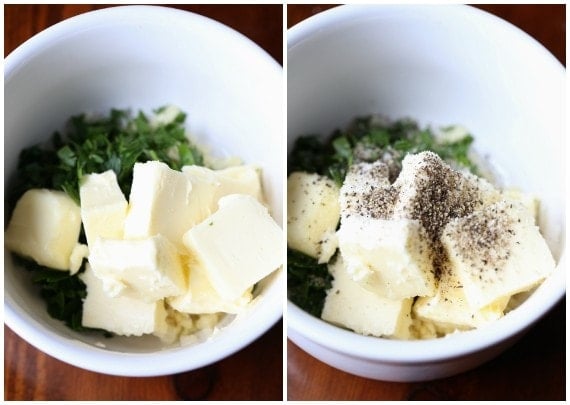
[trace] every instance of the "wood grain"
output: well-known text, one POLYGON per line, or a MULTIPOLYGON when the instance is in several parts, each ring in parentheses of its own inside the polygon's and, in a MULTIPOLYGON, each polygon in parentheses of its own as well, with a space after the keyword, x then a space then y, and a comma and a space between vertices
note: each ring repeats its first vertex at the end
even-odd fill
POLYGON ((83 370, 57 360, 39 351, 30 345, 5 326, 4 331, 4 400, 47 400, 54 401, 75 400, 131 400, 135 401, 202 400, 281 400, 283 396, 283 324, 281 320, 259 339, 249 346, 227 358, 207 367, 190 372, 158 377, 118 377, 83 370))
MULTIPOLYGON (((287 344, 287 399, 292 400, 456 400, 561 400, 566 398, 565 372, 566 358, 565 345, 566 311, 564 299, 518 343, 499 357, 476 369, 454 377, 423 383, 397 383, 378 381, 357 377, 332 368, 311 357, 289 340, 287 344)), ((564 66, 566 56, 565 5, 476 5, 481 8, 503 18, 527 32, 546 47, 564 66)), ((287 26, 290 27, 317 13, 336 6, 332 5, 291 5, 287 6, 287 26)))
MULTIPOLYGON (((82 370, 61 362, 39 351, 24 341, 8 328, 4 327, 4 400, 199 400, 281 400, 283 396, 283 322, 280 321, 256 342, 235 354, 208 367, 191 372, 152 378, 131 378, 110 376, 82 370)), ((210 17, 235 29, 248 37, 264 49, 278 62, 282 63, 283 13, 281 5, 185 5, 177 7, 210 17)), ((64 19, 92 10, 108 7, 104 5, 4 5, 4 51, 6 56, 31 36, 64 19)))

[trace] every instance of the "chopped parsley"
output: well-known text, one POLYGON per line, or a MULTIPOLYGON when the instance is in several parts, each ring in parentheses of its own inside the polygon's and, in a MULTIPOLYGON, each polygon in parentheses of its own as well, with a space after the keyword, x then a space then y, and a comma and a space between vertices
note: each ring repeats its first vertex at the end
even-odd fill
POLYGON ((287 249, 287 278, 288 298, 294 303, 306 311, 315 316, 320 318, 326 296, 326 291, 331 288, 332 277, 328 271, 328 264, 318 264, 316 259, 295 250, 287 249))
MULTIPOLYGON (((71 276, 66 272, 52 269, 38 264, 33 261, 14 255, 15 263, 30 271, 32 283, 38 287, 40 295, 45 302, 47 311, 50 316, 54 318, 62 321, 70 328, 77 331, 102 331, 106 336, 110 336, 109 332, 82 326, 82 310, 83 300, 86 296, 86 287, 82 280, 77 275, 71 276)), ((81 271, 85 271, 83 267, 81 271)))
MULTIPOLYGON (((141 111, 133 117, 128 110, 112 109, 108 116, 89 118, 84 114, 72 117, 69 122, 65 135, 55 132, 47 146, 35 145, 21 151, 18 167, 17 183, 13 189, 11 201, 15 202, 26 190, 33 188, 45 188, 64 191, 79 204, 79 184, 82 177, 87 174, 114 170, 122 192, 128 197, 130 191, 134 163, 155 160, 167 163, 172 169, 179 170, 185 165, 204 165, 202 153, 187 139, 184 124, 187 115, 180 111, 171 121, 163 122, 151 119, 141 111)), ((166 106, 155 111, 156 117, 166 112, 166 106)))
MULTIPOLYGON (((407 153, 418 153, 424 151, 431 151, 436 153, 444 160, 456 167, 464 168, 473 172, 477 172, 477 168, 468 155, 469 149, 473 141, 473 137, 469 133, 455 140, 437 136, 431 128, 422 128, 414 121, 410 119, 403 119, 395 121, 382 120, 374 116, 366 116, 355 119, 347 129, 335 131, 329 138, 324 140, 319 135, 305 135, 298 138, 289 157, 288 166, 288 172, 301 171, 323 174, 334 180, 341 187, 349 167, 355 162, 372 162, 389 156, 398 166, 407 153)), ((443 132, 450 131, 454 127, 442 128, 443 132)))
MULTIPOLYGON (((135 163, 156 160, 166 163, 173 169, 179 170, 186 165, 204 165, 204 158, 199 149, 188 140, 184 124, 187 115, 172 107, 162 107, 154 111, 154 116, 150 117, 141 111, 134 116, 127 110, 112 109, 109 115, 91 118, 84 114, 71 117, 66 133, 55 132, 47 145, 35 145, 25 149, 20 153, 15 182, 11 187, 8 196, 8 210, 12 211, 18 199, 29 189, 42 188, 65 191, 76 203, 80 204, 79 185, 83 176, 92 173, 101 173, 111 169, 115 172, 119 185, 125 196, 129 197, 135 163)), ((82 301, 86 294, 86 286, 77 275, 84 271, 85 262, 78 273, 71 275, 67 272, 46 268, 28 259, 16 258, 17 263, 31 272, 32 282, 39 287, 40 293, 46 304, 48 313, 54 318, 61 320, 72 329, 82 331, 90 329, 82 326, 82 301)), ((80 242, 85 243, 85 237, 82 229, 80 242)))

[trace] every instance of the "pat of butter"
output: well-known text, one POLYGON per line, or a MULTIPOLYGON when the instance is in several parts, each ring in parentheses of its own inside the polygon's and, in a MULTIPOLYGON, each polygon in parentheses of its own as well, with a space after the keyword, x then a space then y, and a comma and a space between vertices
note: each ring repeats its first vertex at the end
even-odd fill
POLYGON ((98 237, 116 239, 121 239, 123 236, 124 223, 127 212, 128 203, 119 186, 114 172, 110 170, 103 173, 86 175, 82 180, 80 187, 81 211, 81 216, 88 245, 91 245, 98 237))
POLYGON ((410 339, 411 313, 411 307, 413 299, 409 298, 398 300, 394 300, 382 297, 361 287, 359 283, 353 281, 347 272, 341 257, 337 257, 337 261, 329 265, 329 270, 333 276, 332 288, 328 291, 321 316, 323 320, 345 327, 364 335, 391 337, 402 339, 410 339))
POLYGON ((257 282, 281 266, 283 262, 283 232, 271 217, 266 208, 254 198, 247 195, 233 194, 219 199, 219 209, 204 221, 190 229, 184 236, 184 242, 193 257, 200 262, 206 272, 209 280, 222 299, 230 301, 238 299, 257 282))
POLYGON ((532 214, 537 221, 539 213, 539 206, 540 204, 538 198, 531 194, 525 193, 518 189, 514 188, 510 188, 502 191, 502 196, 505 200, 514 201, 518 202, 524 205, 532 214))
POLYGON ((105 293, 102 282, 94 273, 88 263, 85 272, 79 276, 87 287, 87 295, 83 303, 82 325, 86 327, 99 328, 124 336, 139 336, 153 333, 157 330, 161 331, 167 329, 166 320, 166 312, 163 300, 148 302, 135 297, 125 296, 110 297, 105 293))
POLYGON ((44 189, 31 189, 24 193, 17 203, 5 234, 5 243, 8 249, 22 256, 30 257, 41 265, 60 270, 70 270, 70 257, 78 241, 81 225, 80 207, 64 192, 44 189))
POLYGON ((420 319, 432 322, 439 333, 444 334, 450 333, 456 330, 465 330, 478 327, 501 318, 509 300, 509 296, 500 298, 495 302, 483 308, 472 308, 469 304, 465 296, 464 289, 456 273, 450 266, 450 264, 446 264, 441 272, 436 294, 432 297, 419 297, 415 302, 413 308, 414 314, 420 319))
POLYGON ((189 204, 189 210, 193 216, 190 226, 193 226, 201 222, 217 210, 217 203, 216 196, 221 185, 215 171, 205 167, 192 165, 182 167, 182 172, 190 182, 192 187, 189 204))
POLYGON ((305 254, 318 259, 319 263, 327 262, 336 250, 336 238, 334 234, 340 218, 339 189, 333 181, 323 176, 301 172, 295 172, 288 176, 287 185, 287 238, 288 246, 305 254))
MULTIPOLYGON (((345 219, 353 215, 367 215, 367 205, 365 201, 371 200, 376 193, 381 193, 390 189, 389 173, 390 173, 388 165, 380 161, 370 163, 362 162, 350 166, 340 191, 339 199, 341 214, 341 222, 345 219)), ((372 205, 385 205, 389 201, 377 201, 372 205)))
POLYGON ((129 207, 125 222, 124 237, 128 239, 145 238, 160 234, 166 237, 179 248, 183 248, 182 241, 183 234, 194 224, 195 214, 191 208, 191 198, 192 185, 183 173, 169 168, 165 163, 153 161, 142 163, 135 163, 133 171, 133 179, 129 201, 129 207))
POLYGON ((168 298, 168 302, 170 306, 178 311, 185 313, 196 314, 217 313, 221 312, 230 313, 238 313, 253 299, 251 288, 245 291, 243 295, 236 300, 229 301, 222 299, 212 285, 205 270, 199 262, 194 260, 190 260, 185 264, 189 267, 188 274, 187 291, 182 295, 168 298))
POLYGON ((388 220, 371 218, 354 215, 343 219, 342 224, 338 232, 339 248, 344 260, 349 276, 364 288, 386 298, 399 299, 433 295, 436 289, 434 273, 430 258, 430 249, 425 232, 417 220, 400 219, 388 220))
POLYGON ((127 288, 123 292, 120 287, 114 292, 123 294, 132 293, 144 300, 151 302, 169 296, 180 295, 185 291, 186 283, 181 260, 176 247, 160 234, 146 239, 134 240, 115 240, 98 238, 90 249, 89 262, 93 269, 95 275, 106 282, 107 286, 112 285, 112 281, 127 288))
POLYGON ((554 270, 555 262, 547 245, 534 222, 534 214, 524 205, 511 200, 503 200, 465 217, 453 220, 445 227, 442 236, 442 242, 457 276, 464 288, 466 298, 472 308, 482 308, 492 304, 501 299, 529 289, 538 284, 554 270))
POLYGON ((215 171, 217 177, 220 183, 220 187, 216 195, 216 202, 221 197, 232 194, 245 194, 250 195, 258 200, 259 202, 264 203, 261 179, 261 171, 259 167, 252 165, 238 165, 215 171))
POLYGON ((182 167, 182 172, 187 176, 192 186, 190 205, 189 210, 195 214, 191 226, 195 225, 202 221, 215 212, 218 208, 218 200, 224 196, 231 194, 245 194, 253 196, 260 202, 264 203, 259 169, 251 165, 244 165, 232 167, 220 170, 212 170, 208 168, 194 165, 191 165, 182 167))

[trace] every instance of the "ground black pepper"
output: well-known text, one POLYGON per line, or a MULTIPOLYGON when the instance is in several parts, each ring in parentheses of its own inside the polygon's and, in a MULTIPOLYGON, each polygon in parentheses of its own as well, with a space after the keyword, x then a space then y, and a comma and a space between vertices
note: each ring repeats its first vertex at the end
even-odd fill
POLYGON ((341 192, 341 210, 346 218, 353 214, 376 219, 415 219, 419 221, 427 233, 432 249, 431 261, 437 279, 448 266, 444 266, 448 259, 440 239, 444 228, 452 219, 465 217, 483 206, 487 192, 480 181, 476 176, 459 172, 453 169, 433 152, 422 152, 415 155, 408 155, 403 162, 401 171, 393 182, 389 181, 390 173, 388 165, 380 161, 372 163, 361 163, 353 165, 349 171, 341 192))
POLYGON ((469 263, 472 275, 485 282, 495 282, 500 276, 500 270, 511 255, 509 247, 517 243, 517 234, 513 226, 518 222, 516 216, 512 214, 512 205, 505 202, 500 202, 484 209, 473 213, 469 216, 453 222, 451 226, 446 229, 445 237, 454 241, 453 249, 462 259, 465 263, 469 263))

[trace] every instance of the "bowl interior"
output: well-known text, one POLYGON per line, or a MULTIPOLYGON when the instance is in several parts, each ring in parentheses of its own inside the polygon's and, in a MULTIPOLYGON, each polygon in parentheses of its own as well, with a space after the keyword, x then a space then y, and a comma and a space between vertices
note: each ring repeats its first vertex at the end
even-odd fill
MULTIPOLYGON (((273 217, 281 226, 283 215, 282 192, 282 69, 268 54, 244 36, 212 20, 190 13, 162 7, 130 6, 106 9, 75 17, 48 29, 24 44, 7 58, 5 66, 5 185, 9 187, 21 148, 49 139, 54 130, 62 130, 69 117, 83 112, 105 114, 112 108, 150 111, 163 105, 174 104, 187 113, 187 129, 199 144, 206 146, 214 156, 224 157, 237 156, 247 163, 257 164, 262 168, 264 189, 273 217)), ((30 342, 51 354, 68 361, 70 347, 88 348, 100 353, 147 353, 166 349, 154 338, 104 339, 100 337, 74 333, 47 315, 43 303, 30 286, 25 274, 13 265, 9 254, 5 254, 5 295, 7 323, 30 342), (106 349, 94 346, 103 343, 106 349)), ((155 374, 166 368, 190 369, 195 364, 220 358, 252 341, 280 318, 282 310, 282 275, 280 270, 263 282, 259 293, 262 298, 250 311, 204 345, 202 354, 181 359, 173 358, 174 365, 154 364, 155 374), (258 319, 252 323, 250 316, 258 319)), ((118 373, 128 372, 117 365, 114 370, 118 373)), ((101 370, 111 373, 101 360, 101 370)))
MULTIPOLYGON (((539 225, 558 265, 555 272, 519 310, 519 314, 505 317, 488 328, 490 332, 465 334, 463 352, 495 342, 528 326, 559 300, 565 292, 564 271, 565 228, 564 95, 565 71, 558 61, 533 39, 508 23, 482 11, 464 6, 346 6, 334 8, 307 20, 288 31, 288 151, 299 134, 318 134, 327 136, 335 129, 344 127, 356 116, 379 114, 395 119, 406 117, 414 118, 422 125, 463 125, 475 136, 474 147, 478 154, 486 158, 501 177, 503 184, 519 188, 538 197, 540 201, 539 225), (528 311, 526 316, 519 316, 521 311, 528 311)), ((343 346, 349 342, 339 336, 332 338, 320 323, 309 325, 294 307, 288 314, 289 326, 315 340, 341 351, 355 350, 363 357, 369 356, 373 343, 370 338, 353 341, 351 350, 343 346)), ((394 359, 394 341, 375 346, 377 357, 394 359)), ((427 348, 412 344, 400 358, 428 358, 419 354, 427 348)), ((445 342, 441 347, 436 356, 446 356, 445 342)))

